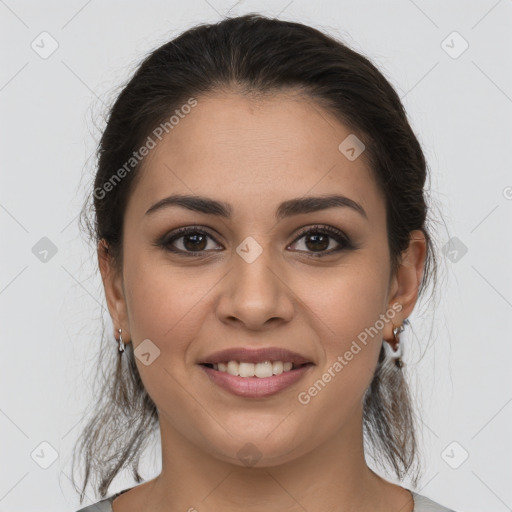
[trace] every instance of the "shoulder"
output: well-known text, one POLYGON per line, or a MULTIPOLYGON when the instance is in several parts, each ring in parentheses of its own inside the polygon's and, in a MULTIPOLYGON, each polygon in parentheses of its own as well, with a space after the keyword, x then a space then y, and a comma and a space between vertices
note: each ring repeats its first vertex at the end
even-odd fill
MULTIPOLYGON (((414 512, 456 512, 435 502, 424 496, 418 494, 413 491, 410 491, 414 499, 414 512)), ((123 492, 125 492, 129 489, 126 489, 89 506, 80 509, 76 512, 112 512, 112 501, 123 492)))
POLYGON ((115 497, 110 497, 102 500, 96 503, 90 505, 84 508, 79 509, 77 512, 112 512, 112 502, 115 497))
POLYGON ((414 507, 413 512, 455 512, 435 502, 424 496, 418 494, 412 491, 410 491, 413 496, 414 500, 414 507))
POLYGON ((116 497, 125 492, 126 492, 132 488, 127 488, 101 500, 97 502, 80 509, 75 512, 112 512, 112 503, 116 497))

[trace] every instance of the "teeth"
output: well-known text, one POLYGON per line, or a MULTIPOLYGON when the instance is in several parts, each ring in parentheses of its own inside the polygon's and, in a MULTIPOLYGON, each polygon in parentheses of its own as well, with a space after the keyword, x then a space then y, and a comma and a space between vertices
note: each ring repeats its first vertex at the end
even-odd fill
POLYGON ((228 373, 235 376, 246 377, 256 377, 261 378, 268 377, 292 370, 293 366, 292 362, 273 361, 275 362, 267 361, 259 363, 252 363, 233 361, 228 361, 230 362, 214 364, 213 368, 219 371, 228 373))
POLYGON ((276 375, 283 373, 283 363, 280 361, 276 361, 272 363, 272 372, 275 376, 276 375))
POLYGON ((255 376, 259 378, 270 377, 273 375, 273 365, 270 361, 266 361, 264 362, 255 364, 254 367, 254 376, 255 376))
POLYGON ((247 363, 241 362, 238 366, 238 370, 239 376, 244 377, 253 377, 255 374, 255 364, 251 363, 247 363))
POLYGON ((239 375, 239 364, 235 361, 229 361, 227 365, 227 373, 228 373, 235 376, 239 375))

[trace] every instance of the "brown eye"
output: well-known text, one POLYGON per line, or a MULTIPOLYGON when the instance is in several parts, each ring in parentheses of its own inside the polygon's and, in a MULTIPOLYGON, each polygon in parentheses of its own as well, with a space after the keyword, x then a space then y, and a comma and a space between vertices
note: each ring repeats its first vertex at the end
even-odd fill
POLYGON ((173 232, 163 237, 157 244, 165 249, 165 250, 187 256, 193 256, 203 252, 209 252, 212 250, 219 250, 217 249, 208 248, 208 239, 216 241, 210 234, 203 230, 193 227, 186 227, 173 232))
POLYGON ((305 244, 308 249, 314 251, 324 251, 329 248, 331 236, 323 234, 316 233, 314 234, 308 234, 303 237, 307 240, 305 244))
POLYGON ((183 235, 177 239, 183 238, 183 245, 186 250, 194 251, 198 251, 205 250, 207 245, 207 235, 197 233, 191 234, 183 235))
POLYGON ((319 257, 338 252, 345 249, 349 249, 353 247, 353 245, 345 234, 337 229, 326 226, 322 227, 318 226, 318 227, 309 228, 301 233, 299 237, 295 240, 294 245, 298 244, 299 240, 305 239, 303 245, 306 249, 297 249, 301 252, 311 253, 310 255, 314 257, 319 257))

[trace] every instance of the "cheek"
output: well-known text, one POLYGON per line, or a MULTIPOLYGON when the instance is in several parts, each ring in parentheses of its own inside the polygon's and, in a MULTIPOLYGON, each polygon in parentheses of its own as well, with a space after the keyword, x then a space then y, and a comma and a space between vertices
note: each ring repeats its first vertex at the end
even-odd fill
MULTIPOLYGON (((188 379, 187 368, 182 364, 186 360, 191 341, 198 337, 202 324, 201 317, 207 305, 205 295, 206 291, 212 287, 216 281, 203 274, 188 272, 167 264, 160 258, 157 263, 154 258, 150 258, 142 253, 127 255, 125 263, 125 289, 131 336, 134 350, 146 339, 152 340, 158 351, 148 344, 151 360, 149 365, 142 363, 143 359, 135 358, 138 370, 146 390, 162 412, 176 410, 188 411, 191 416, 197 404, 183 390, 182 383, 188 379)), ((177 416, 172 418, 172 422, 178 425, 180 420, 177 416)), ((183 429, 190 427, 186 425, 183 429)))
POLYGON ((165 346, 165 351, 174 353, 185 350, 188 340, 193 339, 201 327, 200 319, 207 300, 205 293, 216 283, 213 277, 209 278, 208 273, 200 273, 174 267, 147 257, 136 256, 127 258, 125 269, 126 297, 131 333, 136 345, 148 337, 161 349, 165 346))
MULTIPOLYGON (((322 352, 321 369, 325 375, 324 382, 329 389, 319 401, 335 399, 342 394, 352 406, 360 398, 371 381, 375 370, 382 343, 382 331, 385 324, 387 297, 387 275, 383 263, 373 256, 361 257, 352 265, 348 264, 331 270, 322 287, 321 281, 317 281, 316 286, 303 287, 305 307, 315 314, 311 316, 315 324, 312 328, 317 335, 322 352)), ((317 387, 323 389, 323 384, 319 383, 317 387)))
MULTIPOLYGON (((322 333, 330 334, 329 338, 333 338, 333 344, 343 346, 348 340, 356 338, 358 334, 376 323, 380 314, 384 313, 387 301, 387 275, 382 268, 382 264, 374 261, 370 258, 366 261, 361 257, 343 266, 330 269, 321 280, 317 280, 315 285, 311 282, 307 284, 303 282, 300 285, 304 292, 304 301, 309 308, 313 310, 323 327, 322 333)), ((303 275, 300 279, 304 280, 303 275)))
POLYGON ((326 436, 345 428, 353 428, 358 423, 353 421, 362 413, 364 395, 373 378, 382 342, 381 329, 375 329, 375 325, 384 311, 382 307, 385 289, 378 277, 368 272, 363 275, 345 273, 343 277, 331 281, 330 293, 315 298, 316 302, 315 307, 319 319, 314 326, 323 352, 319 367, 314 377, 304 382, 297 396, 297 401, 303 416, 303 427, 313 429, 312 441, 319 442, 326 436), (313 428, 319 417, 323 418, 321 426, 313 428))

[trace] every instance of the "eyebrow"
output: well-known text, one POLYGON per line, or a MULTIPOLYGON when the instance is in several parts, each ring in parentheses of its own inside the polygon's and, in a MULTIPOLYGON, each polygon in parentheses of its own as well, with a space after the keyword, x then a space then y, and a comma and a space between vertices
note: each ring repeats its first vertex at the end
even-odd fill
MULTIPOLYGON (((288 200, 281 203, 276 212, 276 218, 278 221, 291 216, 310 213, 336 207, 343 207, 352 209, 358 213, 366 219, 368 219, 367 215, 364 209, 360 204, 345 196, 333 194, 335 195, 317 196, 312 196, 288 200)), ((228 219, 232 218, 233 209, 230 204, 201 196, 175 194, 160 200, 149 208, 144 215, 149 215, 166 208, 176 206, 188 209, 197 212, 217 216, 228 219)))

